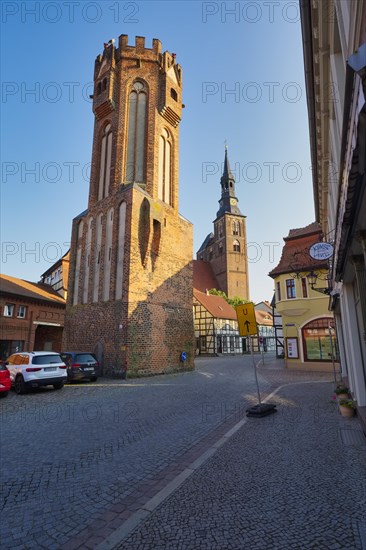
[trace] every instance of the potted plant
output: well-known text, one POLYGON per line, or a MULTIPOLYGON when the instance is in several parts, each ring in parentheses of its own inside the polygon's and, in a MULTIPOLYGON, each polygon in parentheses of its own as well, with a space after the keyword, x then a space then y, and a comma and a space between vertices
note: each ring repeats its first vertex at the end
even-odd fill
POLYGON ((354 401, 351 399, 344 398, 339 400, 339 409, 341 413, 342 416, 347 417, 351 417, 354 415, 356 406, 354 401))
POLYGON ((337 385, 335 391, 335 393, 339 399, 347 399, 349 394, 349 390, 346 386, 342 385, 337 385))

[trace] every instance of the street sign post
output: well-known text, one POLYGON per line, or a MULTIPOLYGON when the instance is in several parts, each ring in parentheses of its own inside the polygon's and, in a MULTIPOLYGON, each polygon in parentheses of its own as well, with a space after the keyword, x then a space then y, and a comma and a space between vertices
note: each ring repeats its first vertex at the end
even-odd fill
POLYGON ((236 306, 236 312, 240 336, 249 337, 252 360, 254 370, 258 399, 258 404, 246 410, 246 416, 262 417, 277 411, 276 410, 276 405, 268 404, 262 404, 260 395, 259 382, 258 384, 257 372, 253 350, 253 341, 252 336, 258 334, 258 329, 256 321, 255 312, 253 303, 249 303, 236 306))
POLYGON ((245 336, 256 335, 258 332, 254 308, 254 304, 249 303, 247 304, 241 304, 236 307, 236 311, 239 329, 240 336, 245 336))

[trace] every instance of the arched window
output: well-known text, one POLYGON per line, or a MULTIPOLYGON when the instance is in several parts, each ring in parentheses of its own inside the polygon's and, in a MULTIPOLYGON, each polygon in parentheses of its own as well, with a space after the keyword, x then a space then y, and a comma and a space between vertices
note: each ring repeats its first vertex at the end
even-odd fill
POLYGON ((81 264, 82 242, 83 234, 83 229, 84 223, 82 219, 78 224, 77 233, 77 246, 76 259, 74 279, 73 305, 78 304, 79 292, 80 272, 81 264))
POLYGON ((147 96, 147 91, 145 86, 141 81, 136 81, 133 86, 129 96, 129 113, 128 130, 126 176, 126 182, 132 182, 143 183, 145 180, 145 157, 146 159, 145 147, 147 96))
POLYGON ((172 87, 171 89, 171 96, 173 100, 178 101, 178 96, 176 90, 175 91, 172 87))
POLYGON ((112 135, 111 124, 107 124, 104 129, 101 141, 100 154, 99 182, 98 189, 98 201, 108 196, 109 192, 110 175, 111 167, 112 139, 112 135))
POLYGON ((240 225, 239 221, 235 220, 232 223, 232 234, 235 235, 239 236, 240 234, 240 225))
POLYGON ((102 85, 100 81, 97 86, 97 96, 99 96, 100 95, 102 90, 102 85))
POLYGON ((93 218, 90 218, 87 225, 86 241, 86 245, 84 257, 85 264, 84 267, 84 275, 83 296, 83 304, 88 302, 89 279, 90 271, 91 249, 92 236, 93 218))
POLYGON ((93 302, 97 302, 99 297, 99 283, 101 267, 101 254, 102 238, 103 220, 103 216, 100 212, 96 219, 96 229, 95 227, 96 234, 94 256, 94 269, 93 292, 93 296, 92 298, 93 302))
POLYGON ((240 244, 238 240, 235 240, 233 243, 233 251, 236 252, 240 252, 240 244))
POLYGON ((103 294, 103 300, 108 302, 110 294, 110 277, 111 273, 112 253, 112 241, 113 225, 114 209, 110 208, 107 213, 106 218, 106 234, 104 252, 104 271, 103 294))
POLYGON ((123 290, 123 283, 124 261, 125 237, 126 215, 126 202, 121 202, 119 209, 118 232, 117 264, 115 296, 117 300, 122 298, 123 290))
POLYGON ((107 88, 107 78, 105 78, 103 79, 103 83, 102 88, 104 92, 107 88))
POLYGON ((171 138, 169 132, 164 128, 160 136, 159 153, 159 169, 158 192, 158 198, 162 200, 168 204, 172 204, 171 195, 171 153, 172 149, 171 142, 171 138))
POLYGON ((331 318, 318 318, 306 324, 302 329, 302 334, 304 353, 304 360, 309 361, 322 362, 320 361, 332 362, 332 351, 335 358, 336 356, 337 345, 334 326, 334 320, 331 318))

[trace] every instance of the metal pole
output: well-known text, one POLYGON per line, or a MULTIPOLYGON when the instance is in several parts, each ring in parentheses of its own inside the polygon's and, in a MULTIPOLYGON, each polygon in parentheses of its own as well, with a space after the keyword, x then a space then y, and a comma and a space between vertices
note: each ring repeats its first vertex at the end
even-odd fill
POLYGON ((254 337, 250 336, 250 343, 251 353, 254 371, 258 397, 258 402, 260 406, 261 404, 261 400, 259 386, 257 375, 257 371, 256 368, 254 355, 253 350, 253 338, 254 337))
POLYGON ((329 323, 328 327, 330 342, 331 353, 332 359, 332 363, 334 378, 335 385, 337 385, 337 379, 335 365, 334 354, 334 350, 333 346, 331 329, 331 325, 329 323))

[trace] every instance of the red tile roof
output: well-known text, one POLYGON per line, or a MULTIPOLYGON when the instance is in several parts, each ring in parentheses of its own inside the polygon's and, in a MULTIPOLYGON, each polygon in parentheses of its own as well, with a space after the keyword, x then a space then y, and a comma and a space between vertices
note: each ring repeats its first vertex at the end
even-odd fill
POLYGON ((259 310, 255 310, 255 314, 257 325, 273 326, 273 318, 271 314, 266 312, 267 311, 259 310))
POLYGON ((310 271, 314 269, 325 269, 329 266, 327 262, 312 259, 309 254, 309 247, 316 242, 321 241, 322 234, 320 226, 316 221, 304 228, 294 229, 290 230, 289 235, 284 238, 285 244, 283 248, 281 258, 279 263, 268 275, 273 278, 279 274, 290 273, 294 273, 304 271, 310 271))
POLYGON ((226 302, 226 300, 220 296, 212 295, 208 295, 195 289, 194 288, 193 293, 194 297, 213 317, 222 319, 226 319, 237 320, 236 312, 234 308, 226 302))
POLYGON ((41 283, 35 283, 2 274, 0 274, 0 292, 22 296, 28 298, 57 302, 62 305, 66 305, 66 301, 49 285, 41 283))
POLYGON ((193 260, 193 287, 198 290, 204 293, 208 290, 210 290, 213 288, 220 290, 220 288, 214 274, 210 263, 203 260, 193 260))

